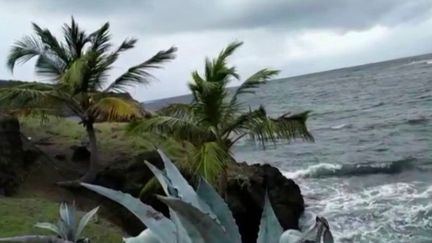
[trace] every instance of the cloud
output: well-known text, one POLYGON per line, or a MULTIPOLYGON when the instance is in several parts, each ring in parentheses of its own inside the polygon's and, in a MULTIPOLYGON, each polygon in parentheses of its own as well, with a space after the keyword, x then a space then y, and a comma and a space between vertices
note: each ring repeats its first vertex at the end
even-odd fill
MULTIPOLYGON (((163 1, 157 0, 147 0, 139 1, 133 0, 111 1, 103 0, 81 1, 51 0, 40 0, 30 2, 26 1, 26 5, 48 14, 65 15, 75 14, 90 17, 118 18, 126 26, 148 32, 180 32, 202 30, 217 30, 267 28, 276 30, 295 31, 310 29, 328 29, 342 31, 356 30, 369 28, 379 24, 385 26, 392 26, 409 21, 418 21, 427 17, 432 8, 432 2, 428 0, 375 0, 371 1, 357 0, 273 0, 269 1, 255 0, 210 0, 206 1, 194 0, 167 0, 163 1)), ((23 0, 8 1, 10 4, 23 5, 23 0)))
POLYGON ((12 43, 26 34, 32 33, 30 22, 34 21, 59 33, 64 22, 68 22, 71 15, 89 32, 107 21, 111 23, 114 42, 118 44, 126 37, 135 37, 139 39, 137 47, 120 58, 112 74, 119 74, 130 66, 140 62, 162 49, 175 45, 179 48, 178 58, 153 74, 160 80, 150 86, 129 90, 137 99, 146 100, 187 93, 187 83, 193 70, 201 70, 205 56, 213 56, 232 40, 241 40, 246 43, 230 61, 238 67, 243 78, 262 68, 269 67, 281 69, 281 77, 301 74, 424 53, 431 51, 432 1, 428 0, 296 0, 181 0, 147 0, 143 1, 131 0, 113 1, 103 0, 78 0, 74 1, 60 0, 41 0, 35 1, 13 0, 3 0, 0 15, 0 79, 40 79, 34 74, 31 62, 17 69, 13 75, 5 69, 5 59, 12 43))

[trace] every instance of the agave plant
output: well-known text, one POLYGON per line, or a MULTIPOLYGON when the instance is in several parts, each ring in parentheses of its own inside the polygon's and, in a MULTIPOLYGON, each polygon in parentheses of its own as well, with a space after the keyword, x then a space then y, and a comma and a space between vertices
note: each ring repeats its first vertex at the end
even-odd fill
POLYGON ((5 238, 0 238, 0 242, 27 242, 50 243, 86 243, 90 242, 89 239, 83 237, 82 234, 85 228, 93 217, 95 216, 99 208, 97 207, 90 211, 85 214, 78 222, 77 217, 76 209, 74 205, 71 206, 66 203, 61 203, 59 212, 60 216, 58 223, 56 224, 44 222, 45 223, 37 223, 35 227, 48 230, 55 234, 55 236, 35 235, 30 235, 13 237, 5 238))
MULTIPOLYGON (((161 157, 164 163, 165 169, 160 170, 148 162, 146 164, 158 180, 167 196, 157 197, 169 207, 170 218, 166 217, 161 213, 128 194, 91 184, 81 183, 84 187, 111 199, 125 207, 142 221, 148 227, 139 236, 123 240, 127 243, 218 243, 222 242, 229 243, 241 243, 241 236, 232 214, 228 206, 212 186, 205 180, 201 178, 197 191, 187 182, 176 167, 165 154, 159 151, 161 157)), ((326 220, 320 217, 304 232, 293 230, 284 231, 277 219, 268 196, 266 194, 257 243, 300 243, 304 242, 333 243, 333 238, 326 220)))

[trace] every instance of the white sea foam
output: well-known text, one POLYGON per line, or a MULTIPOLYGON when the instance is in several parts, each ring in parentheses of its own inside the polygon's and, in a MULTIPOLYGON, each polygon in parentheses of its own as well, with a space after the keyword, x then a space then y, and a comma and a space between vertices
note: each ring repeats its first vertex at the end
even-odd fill
POLYGON ((338 130, 344 128, 348 127, 347 128, 351 126, 351 124, 338 124, 340 125, 331 126, 330 128, 334 130, 338 130))
MULTIPOLYGON (((394 183, 370 187, 359 191, 353 191, 348 187, 341 185, 337 188, 331 188, 334 190, 326 190, 329 194, 323 196, 319 199, 309 204, 309 210, 326 217, 330 223, 337 242, 380 242, 383 238, 390 242, 426 242, 432 229, 432 203, 430 199, 432 196, 432 185, 423 190, 419 189, 419 185, 415 183, 394 183), (414 228, 417 233, 412 233, 414 228)), ((313 196, 315 192, 319 191, 318 187, 325 188, 325 183, 319 183, 315 185, 306 187, 301 186, 302 192, 306 197, 313 196)), ((308 183, 304 180, 301 184, 308 183)))
POLYGON ((282 172, 285 177, 290 178, 312 177, 316 175, 322 174, 322 172, 334 172, 341 169, 343 165, 337 164, 323 163, 319 163, 321 164, 313 165, 305 169, 298 170, 293 172, 283 171, 282 172))

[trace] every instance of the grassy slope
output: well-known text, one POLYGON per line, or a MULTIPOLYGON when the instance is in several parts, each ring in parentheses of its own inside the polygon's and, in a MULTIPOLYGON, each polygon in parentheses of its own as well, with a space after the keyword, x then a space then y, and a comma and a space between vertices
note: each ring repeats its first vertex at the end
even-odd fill
MULTIPOLYGON (((58 218, 58 204, 42 199, 33 198, 29 199, 15 198, 0 198, 0 237, 5 237, 32 234, 45 234, 50 232, 34 228, 33 225, 38 222, 49 222, 54 223, 58 218)), ((89 237, 92 242, 117 243, 121 241, 122 232, 105 221, 96 217, 96 220, 90 223, 83 236, 89 237)))
MULTIPOLYGON (((42 123, 40 117, 24 117, 20 118, 22 132, 27 136, 32 138, 32 141, 36 143, 49 143, 55 145, 54 155, 51 151, 45 151, 53 157, 56 153, 69 154, 71 151, 70 147, 74 145, 80 145, 81 141, 85 140, 86 136, 85 129, 76 121, 72 119, 59 118, 50 116, 42 123)), ((152 147, 146 140, 138 137, 131 137, 126 135, 124 129, 126 123, 100 123, 96 125, 98 142, 100 149, 101 161, 108 163, 120 157, 133 156, 133 153, 137 153, 152 147)), ((50 150, 49 146, 39 146, 43 150, 50 150)))
MULTIPOLYGON (((56 222, 58 213, 58 202, 63 200, 72 201, 77 201, 86 208, 93 207, 86 204, 88 199, 82 198, 54 185, 54 182, 64 180, 64 175, 70 173, 63 170, 56 170, 42 158, 43 162, 35 164, 15 197, 11 198, 0 198, 0 237, 19 235, 46 233, 46 231, 36 229, 32 226, 38 222, 56 222)), ((39 117, 21 117, 20 121, 23 134, 28 137, 43 151, 52 158, 58 154, 65 154, 68 161, 72 153, 71 146, 80 144, 81 140, 86 137, 84 128, 75 120, 52 117, 42 123, 39 117)), ((129 137, 124 132, 125 123, 102 123, 96 125, 102 161, 108 163, 112 162, 117 158, 124 158, 144 150, 149 146, 144 139, 129 137)), ((100 217, 99 222, 91 224, 85 235, 90 237, 93 242, 122 242, 120 237, 124 235, 118 227, 108 223, 100 217)), ((76 163, 67 161, 57 161, 58 165, 72 166, 76 163)), ((100 215, 107 209, 101 208, 100 215)))

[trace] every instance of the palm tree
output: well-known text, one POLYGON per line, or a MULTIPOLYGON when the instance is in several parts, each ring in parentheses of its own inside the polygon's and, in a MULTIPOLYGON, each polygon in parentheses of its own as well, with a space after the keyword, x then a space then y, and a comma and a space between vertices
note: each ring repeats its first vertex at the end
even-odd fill
POLYGON ((217 181, 218 175, 223 175, 222 180, 226 175, 227 164, 235 161, 231 153, 232 146, 243 137, 247 136, 264 146, 267 142, 275 142, 280 139, 289 140, 299 138, 309 141, 314 141, 307 129, 306 124, 308 112, 291 115, 287 113, 275 118, 269 117, 263 106, 254 109, 250 108, 245 110, 245 106, 239 99, 242 95, 254 93, 259 86, 278 74, 278 70, 262 69, 248 78, 237 88, 231 93, 226 87, 233 79, 240 79, 235 67, 227 65, 227 59, 242 45, 242 41, 229 44, 214 60, 206 59, 204 74, 200 75, 197 71, 192 73, 192 81, 189 86, 193 99, 190 104, 174 104, 162 109, 152 118, 132 123, 129 129, 133 133, 142 132, 156 134, 162 137, 162 142, 159 146, 163 146, 183 169, 188 169, 192 175, 199 175, 214 183, 217 181), (172 139, 177 141, 177 146, 172 146, 172 139))
POLYGON ((48 79, 52 83, 28 83, 12 87, 0 89, 0 102, 9 104, 9 107, 18 107, 25 110, 50 112, 58 108, 67 109, 80 119, 80 123, 85 128, 88 135, 91 154, 90 167, 87 172, 80 180, 85 181, 92 181, 100 168, 97 140, 94 126, 95 122, 104 121, 123 121, 144 116, 143 110, 138 102, 121 94, 130 86, 149 83, 153 77, 148 70, 160 68, 162 63, 169 61, 175 58, 176 47, 159 52, 147 60, 130 68, 114 80, 109 78, 109 72, 112 68, 119 55, 135 46, 137 39, 130 38, 126 39, 116 48, 112 48, 111 37, 109 30, 110 26, 108 22, 92 33, 88 34, 80 28, 72 17, 71 23, 63 26, 63 40, 58 39, 47 29, 43 29, 33 22, 34 35, 25 37, 15 43, 11 50, 7 62, 8 66, 12 72, 17 63, 24 63, 36 57, 35 69, 38 74, 48 79))

